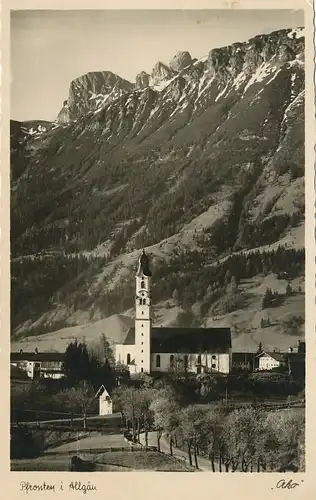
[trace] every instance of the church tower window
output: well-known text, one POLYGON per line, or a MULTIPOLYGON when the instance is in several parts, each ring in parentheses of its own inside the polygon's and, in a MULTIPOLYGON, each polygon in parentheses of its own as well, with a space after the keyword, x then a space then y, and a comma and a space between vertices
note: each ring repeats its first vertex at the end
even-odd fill
POLYGON ((131 362, 131 356, 129 352, 127 355, 127 364, 128 366, 131 362))
POLYGON ((156 367, 159 368, 160 368, 160 357, 159 353, 156 357, 156 367))
POLYGON ((145 283, 142 279, 141 284, 141 288, 144 289, 145 287, 145 283))

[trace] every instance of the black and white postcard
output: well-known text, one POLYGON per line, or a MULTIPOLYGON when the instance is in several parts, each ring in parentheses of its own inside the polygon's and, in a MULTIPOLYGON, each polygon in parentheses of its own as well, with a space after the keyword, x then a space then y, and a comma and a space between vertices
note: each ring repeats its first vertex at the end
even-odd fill
POLYGON ((313 8, 309 2, 152 2, 35 2, 4 2, 2 13, 3 36, 2 59, 2 150, 1 315, 3 384, 9 400, 4 400, 3 470, 7 470, 12 495, 44 497, 52 494, 122 499, 126 494, 160 499, 164 484, 167 496, 237 494, 250 498, 258 494, 307 498, 313 491, 312 471, 315 442, 315 371, 314 148, 315 138, 313 8), (117 472, 139 472, 128 483, 117 472), (163 472, 183 472, 181 476, 163 472))

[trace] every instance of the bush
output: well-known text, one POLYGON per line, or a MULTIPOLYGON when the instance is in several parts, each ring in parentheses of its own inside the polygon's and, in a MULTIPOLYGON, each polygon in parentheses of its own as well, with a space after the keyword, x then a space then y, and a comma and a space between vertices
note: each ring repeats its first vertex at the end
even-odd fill
POLYGON ((33 458, 39 456, 42 451, 43 451, 45 442, 43 435, 39 433, 35 433, 23 426, 11 428, 10 455, 11 459, 16 458, 33 458))
POLYGON ((245 295, 243 294, 227 294, 227 296, 226 296, 221 299, 220 299, 219 303, 214 306, 213 311, 216 314, 220 315, 229 313, 234 311, 238 309, 242 309, 245 305, 246 300, 245 299, 245 295))

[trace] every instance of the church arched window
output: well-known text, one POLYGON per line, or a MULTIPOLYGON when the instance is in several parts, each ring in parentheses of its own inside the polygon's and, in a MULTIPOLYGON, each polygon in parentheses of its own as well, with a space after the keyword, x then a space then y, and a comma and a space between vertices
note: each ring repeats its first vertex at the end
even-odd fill
POLYGON ((141 288, 144 289, 145 287, 145 282, 143 279, 141 282, 141 288))
POLYGON ((160 368, 160 357, 159 353, 156 357, 156 367, 159 368, 160 368))
POLYGON ((199 354, 197 359, 197 363, 200 364, 201 364, 201 355, 199 354))
POLYGON ((131 356, 129 352, 127 355, 127 365, 129 365, 131 361, 131 356))

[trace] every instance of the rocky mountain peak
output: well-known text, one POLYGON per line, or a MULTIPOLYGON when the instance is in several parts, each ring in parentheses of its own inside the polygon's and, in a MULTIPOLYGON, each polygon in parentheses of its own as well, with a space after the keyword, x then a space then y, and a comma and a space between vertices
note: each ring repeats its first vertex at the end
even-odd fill
POLYGON ((149 86, 149 81, 150 75, 144 71, 143 71, 136 75, 136 89, 140 89, 145 88, 149 86))
POLYGON ((159 61, 158 61, 154 67, 151 73, 150 78, 150 84, 153 85, 158 85, 164 80, 170 79, 173 75, 173 72, 171 68, 159 61))
POLYGON ((170 62, 169 65, 171 69, 178 72, 192 64, 192 59, 190 53, 186 51, 179 51, 174 56, 170 62))
POLYGON ((70 83, 69 96, 61 111, 58 116, 58 122, 65 122, 76 119, 80 116, 85 114, 90 111, 94 111, 102 107, 105 103, 113 101, 125 93, 132 91, 134 87, 132 83, 109 71, 101 71, 97 72, 90 72, 77 78, 70 83))

